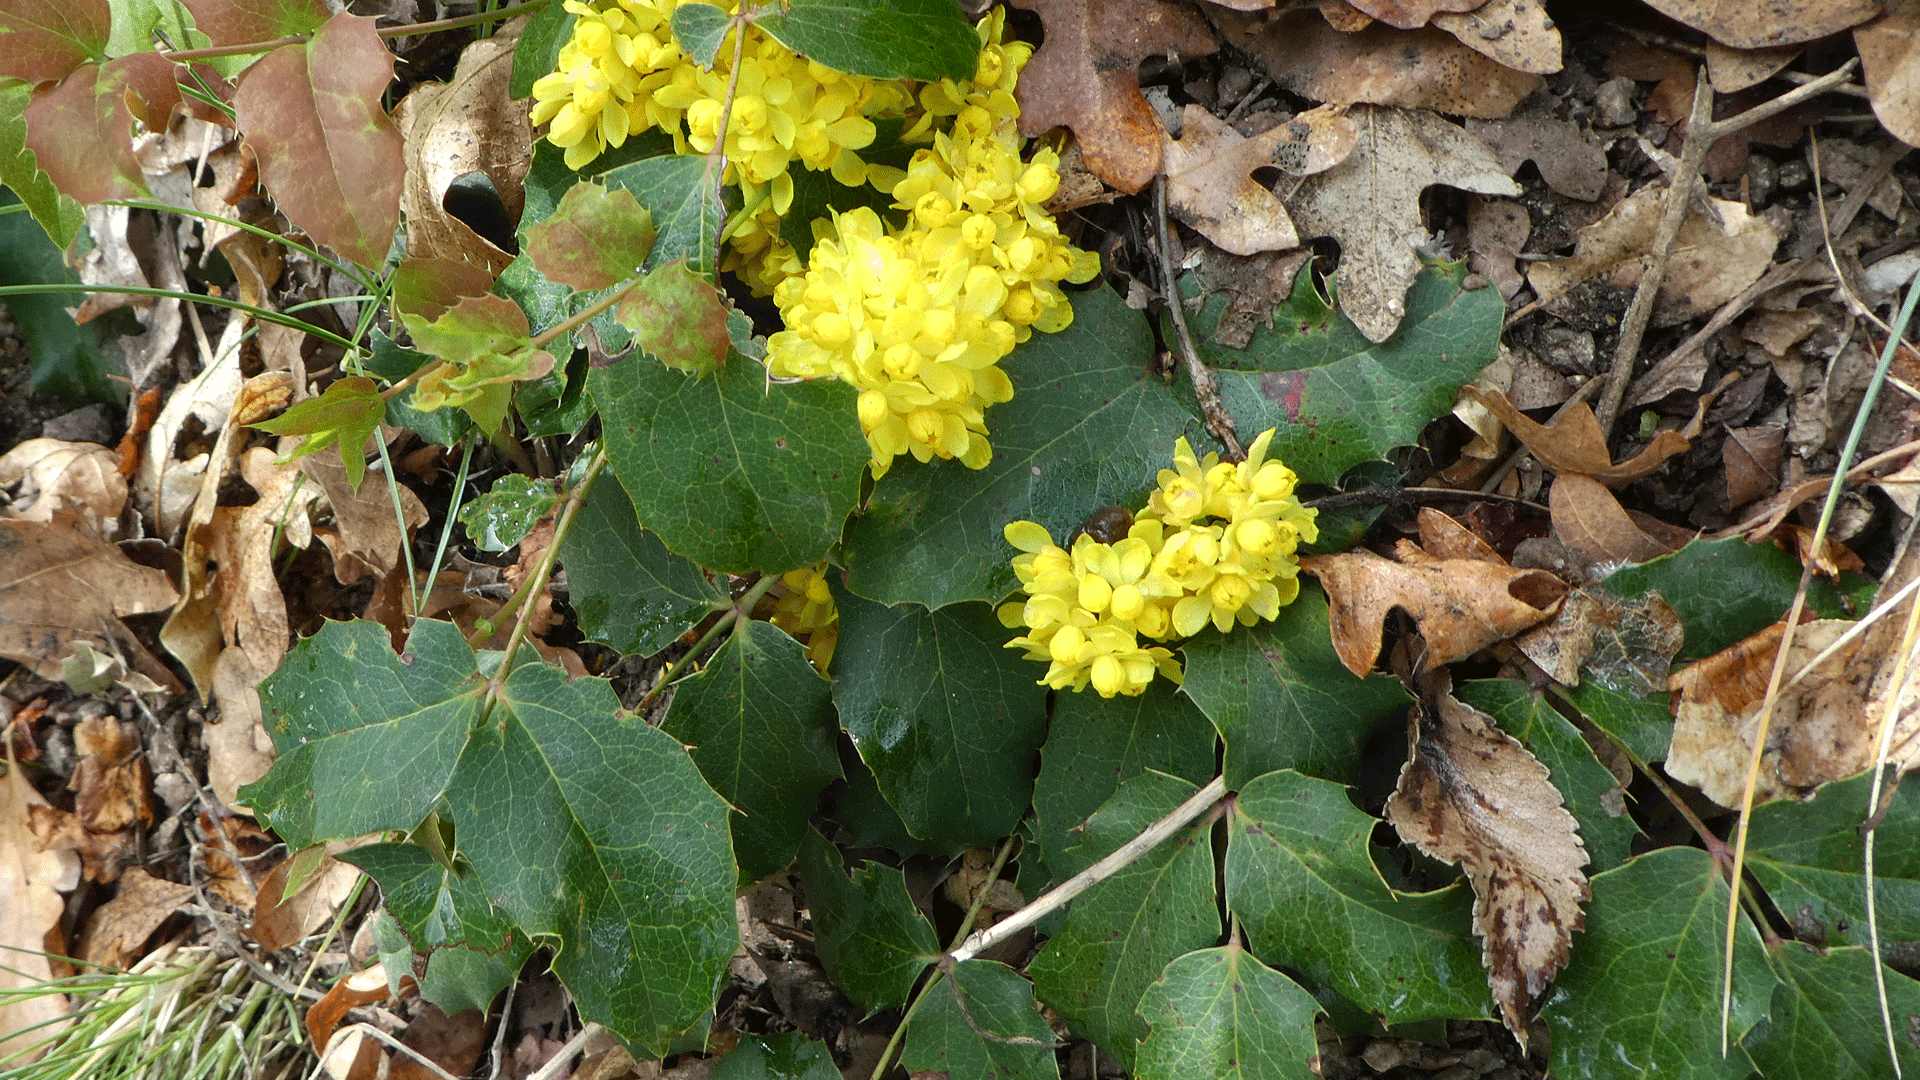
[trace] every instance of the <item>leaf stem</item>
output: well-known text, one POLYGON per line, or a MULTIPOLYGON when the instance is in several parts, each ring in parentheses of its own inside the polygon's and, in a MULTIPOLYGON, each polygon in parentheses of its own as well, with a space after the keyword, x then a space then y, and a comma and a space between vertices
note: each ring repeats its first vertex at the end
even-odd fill
POLYGON ((552 574, 563 542, 583 505, 587 494, 601 470, 608 464, 608 455, 603 447, 597 449, 585 468, 581 480, 571 488, 555 520, 553 535, 531 573, 501 611, 514 612, 516 620, 499 665, 488 684, 487 700, 491 702, 498 699, 511 672, 515 655, 528 634, 534 606, 528 599, 544 589, 552 574))
POLYGON ((687 665, 693 662, 719 635, 743 618, 750 618, 752 609, 778 579, 778 575, 768 574, 762 576, 740 599, 724 610, 719 617, 695 643, 691 648, 664 671, 654 685, 636 704, 633 711, 641 715, 673 681, 687 665))
POLYGON ((62 283, 0 286, 0 298, 17 295, 106 294, 119 294, 181 300, 191 303, 203 303, 243 312, 260 321, 281 325, 304 332, 349 351, 355 351, 359 348, 354 342, 305 321, 239 301, 196 293, 140 286, 117 286, 62 283))

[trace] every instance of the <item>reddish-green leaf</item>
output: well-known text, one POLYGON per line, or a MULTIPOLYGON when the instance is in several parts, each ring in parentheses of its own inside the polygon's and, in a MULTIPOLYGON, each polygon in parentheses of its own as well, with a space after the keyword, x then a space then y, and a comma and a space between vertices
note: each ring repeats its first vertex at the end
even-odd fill
POLYGON ((74 70, 58 87, 37 96, 27 108, 27 146, 62 192, 85 204, 145 195, 148 190, 132 148, 133 122, 138 118, 151 129, 163 130, 179 97, 171 63, 154 53, 138 53, 98 65, 85 65, 74 70))
POLYGON ((429 321, 436 319, 462 298, 486 295, 495 278, 484 266, 455 259, 409 256, 400 262, 392 277, 392 293, 395 310, 420 316, 429 321))
POLYGON ((711 281, 691 271, 684 258, 653 270, 619 305, 618 317, 621 324, 635 331, 635 343, 669 366, 696 374, 714 371, 725 361, 729 346, 726 303, 711 281))
POLYGON ((554 358, 547 351, 531 349, 526 315, 512 302, 492 295, 464 298, 442 316, 432 321, 402 313, 417 346, 447 362, 421 379, 414 394, 415 407, 428 411, 444 407, 464 407, 487 434, 500 430, 513 382, 539 378, 554 368, 554 358))
POLYGON ((5 0, 0 3, 0 34, 6 45, 0 52, 0 78, 18 78, 30 83, 58 80, 85 62, 103 60, 110 31, 110 12, 107 0, 5 0))
POLYGON ((195 26, 217 46, 241 45, 316 32, 328 18, 327 7, 319 0, 181 0, 194 16, 195 26))
POLYGON ((582 180, 569 189, 549 217, 526 230, 523 252, 547 279, 582 291, 601 290, 637 275, 656 237, 650 214, 630 192, 582 180))
POLYGON ((364 476, 366 468, 364 449, 366 441, 385 414, 385 402, 372 379, 355 376, 336 380, 320 396, 296 404, 277 417, 250 425, 274 434, 306 436, 301 443, 281 458, 283 462, 311 454, 338 443, 350 484, 356 491, 364 476))
POLYGON ((262 178, 286 217, 320 242, 362 266, 378 267, 384 260, 398 222, 400 193, 404 170, 401 136, 381 106, 381 97, 393 74, 393 58, 375 34, 374 19, 342 14, 329 19, 306 45, 277 48, 243 74, 235 98, 238 123, 259 159, 262 178))

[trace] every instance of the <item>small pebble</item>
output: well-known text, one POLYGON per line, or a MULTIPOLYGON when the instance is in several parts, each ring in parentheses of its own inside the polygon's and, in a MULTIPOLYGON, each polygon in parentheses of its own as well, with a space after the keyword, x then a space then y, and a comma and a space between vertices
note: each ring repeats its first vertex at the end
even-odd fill
POLYGON ((1433 1075, 1432 1080, 1474 1080, 1478 1075, 1473 1069, 1463 1064, 1455 1064, 1433 1075))
POLYGON ((1229 109, 1238 104, 1251 88, 1253 84, 1253 75, 1248 69, 1236 66, 1228 66, 1221 74, 1217 84, 1217 99, 1225 108, 1229 109))
POLYGON ((1768 157, 1758 154, 1751 154, 1749 160, 1747 174, 1750 205, 1754 207, 1765 207, 1770 201, 1779 180, 1779 167, 1768 157))
POLYGON ((1790 193, 1800 193, 1809 190, 1811 185, 1811 173, 1806 163, 1800 159, 1793 159, 1781 164, 1777 171, 1777 183, 1780 190, 1790 193))
POLYGON ((1632 80, 1625 77, 1618 77, 1601 84, 1595 94, 1596 122, 1602 127, 1623 127, 1634 123, 1637 113, 1633 100, 1634 85, 1632 80))

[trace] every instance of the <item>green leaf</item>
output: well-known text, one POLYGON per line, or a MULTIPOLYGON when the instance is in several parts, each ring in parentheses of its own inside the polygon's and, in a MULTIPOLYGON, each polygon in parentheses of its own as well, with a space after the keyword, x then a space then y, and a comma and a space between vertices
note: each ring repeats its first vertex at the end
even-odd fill
POLYGON ((470 1009, 487 1010, 500 991, 515 981, 522 967, 534 951, 534 944, 523 937, 513 950, 503 954, 490 954, 459 946, 437 948, 428 959, 426 975, 421 984, 421 996, 450 1015, 470 1009))
MULTIPOLYGON (((429 443, 453 447, 473 425, 469 416, 456 410, 423 411, 412 406, 417 384, 388 399, 384 422, 413 431, 429 443)), ((375 328, 370 334, 371 348, 365 362, 366 369, 381 378, 395 383, 434 359, 429 354, 400 346, 383 330, 375 328)))
POLYGON ((1720 982, 1727 891, 1705 851, 1674 846, 1649 853, 1594 878, 1584 934, 1575 941, 1571 962, 1558 978, 1542 1015, 1552 1031, 1551 1074, 1571 1080, 1720 1077, 1736 1080, 1750 1075, 1754 1067, 1737 1043, 1768 1010, 1774 984, 1758 935, 1743 915, 1737 936, 1730 1031, 1735 1045, 1729 1057, 1721 1057, 1720 982))
POLYGON ((1107 699, 1092 693, 1057 694, 1033 799, 1039 855, 1056 881, 1071 875, 1052 864, 1054 859, 1079 840, 1074 830, 1105 802, 1123 782, 1150 770, 1174 775, 1198 785, 1212 779, 1217 736, 1207 717, 1164 680, 1156 680, 1139 696, 1107 699))
POLYGON ((718 50, 729 29, 730 16, 726 11, 712 4, 690 2, 681 4, 672 11, 671 26, 673 37, 687 54, 703 69, 712 70, 718 50))
MULTIPOLYGON (((1756 1026, 1743 1043, 1767 1080, 1845 1080, 1890 1076, 1893 1070, 1879 1009, 1871 955, 1862 948, 1837 948, 1821 952, 1796 942, 1788 942, 1770 954, 1780 981, 1775 988, 1768 1021, 1756 1026)), ((1901 1070, 1909 1076, 1920 1067, 1920 1057, 1911 1034, 1914 1018, 1920 1017, 1920 982, 1891 969, 1884 972, 1886 995, 1895 1027, 1894 1042, 1901 1070)))
MULTIPOLYGON (((1424 426, 1450 410, 1459 388, 1495 358, 1505 308, 1496 290, 1463 290, 1465 263, 1435 265, 1423 270, 1408 292, 1406 314, 1393 338, 1375 346, 1343 316, 1296 322, 1277 317, 1274 328, 1257 328, 1246 350, 1233 350, 1203 338, 1195 343, 1201 359, 1214 368, 1221 398, 1244 442, 1270 427, 1278 428, 1270 450, 1308 483, 1334 484, 1351 466, 1387 457, 1391 449, 1416 442, 1424 426)), ((1302 290, 1312 294, 1311 274, 1301 273, 1295 280, 1296 306, 1302 290)), ((1225 309, 1227 299, 1221 295, 1196 318, 1206 323, 1208 312, 1225 309)))
POLYGON ((1016 397, 986 413, 995 455, 988 467, 974 472, 957 461, 900 462, 877 484, 868 511, 854 524, 847 541, 848 586, 857 594, 888 604, 910 601, 934 608, 966 600, 997 602, 1019 587, 1009 561, 1016 552, 1004 540, 1001 529, 1013 519, 1035 519, 1060 540, 1093 511, 1111 505, 1141 506, 1155 485, 1158 469, 1170 467, 1175 438, 1187 435, 1201 454, 1212 448, 1197 419, 1180 406, 1170 389, 1150 370, 1153 344, 1150 326, 1109 289, 1076 295, 1074 324, 1059 334, 1036 333, 1001 363, 1016 388, 1016 397))
MULTIPOLYGON (((1037 995, 1080 1033, 1133 1067, 1137 1041, 1148 1033, 1136 1010, 1144 993, 1175 956, 1212 945, 1220 934, 1209 824, 1202 819, 1072 901, 1062 927, 1029 966, 1037 995)), ((1196 793, 1196 785, 1163 774, 1146 773, 1126 781, 1088 823, 1082 843, 1070 857, 1088 866, 1121 846, 1196 793)))
MULTIPOLYGON (((547 4, 533 10, 516 43, 509 96, 513 101, 531 97, 534 82, 558 69, 559 52, 570 38, 577 16, 560 5, 547 4)), ((552 148, 542 139, 542 144, 552 148)))
POLYGON ((886 609, 835 588, 841 628, 833 664, 834 698, 845 727, 885 795, 914 837, 983 846, 1009 834, 1023 815, 1033 794, 1033 755, 1045 735, 1045 689, 1034 682, 1035 671, 1004 645, 1008 633, 986 605, 964 605, 931 613, 912 605, 886 609))
POLYGON ((563 498, 552 481, 518 474, 509 474, 499 478, 487 492, 469 501, 458 510, 457 518, 466 528, 469 537, 482 551, 504 552, 519 544, 532 530, 563 498))
POLYGON ((1306 581, 1294 603, 1282 609, 1276 620, 1222 634, 1206 632, 1183 648, 1187 668, 1182 690, 1209 716, 1225 740, 1227 786, 1236 789, 1261 774, 1288 767, 1326 779, 1349 780, 1356 778, 1362 745, 1377 724, 1403 712, 1411 700, 1395 678, 1377 674, 1358 680, 1342 665, 1331 644, 1325 594, 1316 584, 1306 581))
POLYGON ((646 270, 684 259, 695 272, 711 279, 715 272, 718 238, 728 211, 737 208, 737 193, 723 201, 717 182, 707 175, 707 161, 702 155, 674 155, 648 158, 609 170, 601 176, 608 187, 630 191, 650 213, 659 235, 645 263, 646 270))
POLYGON ((656 239, 651 216, 631 192, 582 180, 568 189, 552 212, 537 224, 525 229, 522 249, 537 270, 549 280, 583 291, 593 291, 619 284, 637 275, 656 239))
POLYGON ((268 776, 242 790, 242 801, 255 809, 294 850, 324 839, 352 837, 388 830, 409 831, 424 818, 444 789, 474 721, 482 691, 473 653, 452 623, 425 619, 415 622, 404 656, 393 653, 385 628, 374 621, 326 622, 318 633, 297 643, 260 689, 266 727, 275 743, 278 758, 268 776))
POLYGON ((1140 1080, 1186 1080, 1203 1076, 1223 1080, 1312 1080, 1320 1074, 1313 1066, 1319 1054, 1313 1021, 1321 1007, 1310 993, 1232 944, 1177 957, 1143 996, 1139 1012, 1152 1026, 1152 1032, 1141 1044, 1134 1075, 1140 1080))
MULTIPOLYGON (((67 308, 82 301, 79 289, 71 294, 33 294, 8 296, 4 302, 27 349, 33 389, 75 406, 92 401, 114 401, 121 395, 110 378, 119 367, 104 351, 101 325, 106 319, 77 325, 67 308)), ((66 266, 61 251, 26 213, 0 214, 0 285, 79 284, 79 276, 66 266)), ((85 223, 72 199, 61 194, 50 206, 73 206, 76 220, 69 226, 62 208, 48 230, 65 229, 69 243, 85 223)), ((5 104, 12 90, 0 86, 0 140, 5 140, 6 115, 5 104)), ((0 208, 17 203, 13 191, 0 191, 0 208)), ((33 155, 23 149, 20 153, 31 167, 33 155)))
POLYGON ((430 322, 418 316, 402 313, 402 319, 417 346, 446 362, 421 378, 414 388, 414 407, 426 411, 452 407, 464 408, 485 434, 496 434, 503 426, 513 383, 540 378, 552 370, 556 361, 548 351, 531 347, 529 323, 523 311, 510 300, 491 295, 461 298, 454 307, 430 322))
POLYGON ((1590 858, 1588 874, 1603 872, 1625 862, 1639 830, 1627 812, 1624 795, 1616 778, 1597 758, 1576 727, 1516 679, 1491 679, 1465 683, 1454 694, 1459 700, 1493 717, 1505 731, 1520 741, 1550 771, 1552 783, 1579 824, 1580 838, 1590 858))
POLYGON ((1671 741, 1674 722, 1667 694, 1651 698, 1639 698, 1606 688, 1589 679, 1579 686, 1560 690, 1584 718, 1617 740, 1644 763, 1665 760, 1671 741))
POLYGON ((1059 1072, 1054 1049, 1057 1040, 1035 1008, 1033 985, 1015 971, 997 962, 975 959, 957 963, 947 979, 932 989, 910 1024, 901 1062, 911 1074, 943 1074, 951 1080, 1057 1080, 1059 1072))
POLYGON ((618 701, 604 679, 569 680, 558 667, 526 662, 513 670, 489 719, 474 730, 446 791, 462 853, 472 861, 492 900, 526 932, 560 938, 554 968, 585 1017, 603 1023, 623 1039, 657 1055, 712 1008, 714 991, 739 940, 734 905, 734 869, 726 803, 708 787, 681 746, 667 733, 620 713, 618 701))
POLYGON ((617 319, 633 332, 636 345, 669 367, 695 374, 715 371, 727 358, 730 342, 727 302, 710 280, 691 271, 683 259, 654 268, 617 306, 617 319))
POLYGON ((835 70, 882 79, 906 78, 925 81, 971 78, 976 69, 980 47, 979 35, 952 0, 785 0, 775 11, 758 17, 756 25, 785 46, 835 70))
MULTIPOLYGON (((26 148, 25 110, 33 88, 23 82, 0 86, 0 183, 8 190, 0 195, 0 207, 21 201, 52 243, 48 247, 56 254, 71 244, 85 223, 83 209, 76 200, 59 192, 46 172, 39 168, 36 156, 26 148)), ((18 257, 22 237, 13 231, 20 227, 10 222, 0 226, 0 251, 10 260, 18 257)), ((8 302, 10 310, 24 297, 10 297, 8 302)), ((26 284, 0 278, 0 284, 26 284)), ((34 282, 46 282, 53 278, 35 277, 34 282)))
MULTIPOLYGON (((1791 605, 1802 572, 1798 558, 1770 544, 1753 544, 1736 537, 1718 541, 1694 540, 1675 553, 1619 569, 1604 579, 1605 588, 1625 598, 1636 598, 1651 590, 1658 593, 1681 617, 1685 631, 1684 656, 1697 657, 1720 651, 1779 620, 1791 605)), ((1839 602, 1839 593, 1827 579, 1816 576, 1809 586, 1808 607, 1826 618, 1849 618, 1839 602)))
POLYGON ((629 493, 640 520, 672 549, 712 570, 730 573, 781 572, 820 561, 839 538, 844 520, 855 504, 869 450, 857 426, 854 389, 832 380, 769 387, 763 367, 738 358, 710 376, 690 377, 634 353, 589 372, 589 390, 600 409, 613 469, 629 493))
POLYGON ((816 950, 824 967, 836 986, 868 1014, 905 1004, 921 972, 939 950, 931 925, 912 904, 901 870, 866 861, 848 877, 839 849, 810 827, 801 840, 798 869, 813 918, 816 950))
POLYGON ((832 1053, 825 1044, 808 1039, 796 1031, 762 1036, 742 1033, 734 1049, 722 1058, 709 1074, 709 1080, 841 1080, 841 1074, 833 1060, 832 1053))
POLYGON ((339 855, 340 860, 360 867, 380 885, 385 908, 396 919, 418 953, 425 955, 444 945, 461 945, 486 953, 507 952, 525 941, 515 933, 510 922, 493 906, 471 868, 461 874, 447 868, 419 845, 408 843, 378 843, 353 849, 339 855))
POLYGON ((295 448, 281 455, 275 464, 283 464, 331 446, 338 445, 346 476, 352 489, 357 490, 366 473, 366 442, 386 414, 386 405, 373 380, 362 376, 351 376, 334 381, 320 396, 297 403, 274 418, 249 425, 280 436, 305 436, 295 448))
POLYGON ((1260 776, 1244 786, 1233 806, 1225 866, 1227 906, 1240 918, 1253 952, 1271 966, 1300 971, 1312 989, 1340 994, 1388 1024, 1435 1017, 1458 1018, 1489 1016, 1491 1002, 1470 922, 1471 892, 1459 884, 1425 894, 1398 894, 1388 887, 1371 860, 1368 841, 1378 821, 1354 807, 1343 786, 1284 770, 1260 776))
MULTIPOLYGON (((844 213, 859 207, 871 208, 885 220, 894 213, 892 195, 866 184, 853 188, 838 182, 829 170, 795 169, 788 172, 793 186, 793 201, 780 221, 779 236, 791 243, 803 259, 809 255, 816 241, 812 222, 836 212, 844 213)), ((870 163, 878 160, 884 162, 889 155, 883 150, 876 154, 876 148, 887 138, 886 131, 891 126, 894 140, 898 138, 900 122, 883 120, 875 122, 882 132, 875 144, 861 150, 861 159, 870 163)), ((894 162, 904 169, 905 161, 894 162)), ((686 10, 690 5, 683 5, 679 10, 686 10)))
POLYGON ((592 486, 577 516, 562 555, 581 634, 625 654, 655 655, 727 600, 726 591, 709 580, 697 565, 667 550, 657 537, 639 527, 629 497, 613 477, 602 477, 592 486))
POLYGON ((741 813, 732 822, 736 858, 743 878, 756 879, 785 867, 795 856, 822 787, 841 776, 836 743, 838 731, 829 684, 809 665, 804 647, 770 623, 750 620, 738 624, 702 671, 678 684, 661 728, 687 746, 709 784, 741 813))
POLYGON ((872 772, 861 759, 850 738, 842 738, 840 748, 841 766, 846 779, 845 789, 837 791, 830 817, 840 826, 840 838, 850 848, 887 848, 904 856, 927 855, 943 859, 957 858, 969 847, 965 842, 923 840, 912 836, 896 810, 886 801, 872 772))
MULTIPOLYGON (((1827 945, 1863 945, 1867 943, 1861 823, 1867 820, 1872 773, 1821 786, 1810 801, 1782 800, 1756 807, 1750 831, 1747 866, 1797 934, 1827 945)), ((1883 787, 1880 805, 1885 814, 1876 837, 1876 902, 1882 940, 1920 939, 1920 784, 1904 783, 1890 793, 1883 787)))

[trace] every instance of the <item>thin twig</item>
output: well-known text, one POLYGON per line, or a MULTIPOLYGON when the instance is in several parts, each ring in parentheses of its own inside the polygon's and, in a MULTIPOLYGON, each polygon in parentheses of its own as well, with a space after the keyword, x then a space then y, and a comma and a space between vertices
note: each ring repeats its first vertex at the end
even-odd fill
POLYGON ((1216 380, 1198 355, 1185 319, 1174 268, 1166 208, 1165 177, 1156 177, 1154 184, 1159 263, 1162 271, 1166 305, 1175 327, 1182 358, 1203 414, 1206 429, 1225 447, 1231 461, 1245 460, 1245 453, 1238 439, 1232 419, 1221 403, 1216 380))
POLYGON ((588 1041, 605 1030, 602 1025, 594 1022, 588 1022, 539 1069, 528 1076, 526 1080, 553 1080, 564 1071, 568 1062, 576 1055, 581 1053, 588 1041))

